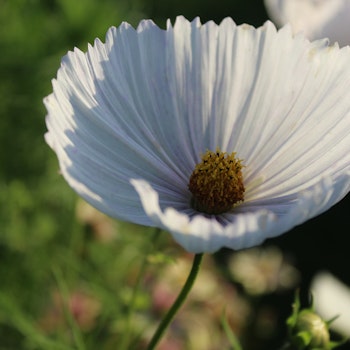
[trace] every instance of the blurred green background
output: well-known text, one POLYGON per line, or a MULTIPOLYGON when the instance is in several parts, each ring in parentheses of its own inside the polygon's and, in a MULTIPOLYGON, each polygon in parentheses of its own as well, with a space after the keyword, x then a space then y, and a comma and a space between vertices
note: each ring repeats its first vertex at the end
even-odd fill
MULTIPOLYGON (((163 271, 173 264, 172 260, 187 259, 187 255, 173 243, 168 235, 162 235, 154 245, 149 238, 152 233, 148 229, 129 224, 116 222, 98 214, 81 202, 58 173, 58 163, 55 155, 44 142, 45 124, 45 111, 42 101, 45 96, 51 93, 51 80, 55 77, 62 55, 77 46, 83 50, 97 37, 103 39, 108 28, 127 21, 134 25, 144 18, 151 18, 163 28, 168 17, 172 19, 181 14, 190 19, 200 15, 202 22, 213 19, 217 22, 229 15, 238 23, 246 22, 258 26, 268 19, 262 1, 252 0, 225 0, 219 1, 175 0, 0 0, 0 266, 0 350, 9 349, 142 349, 145 340, 162 313, 153 305, 162 298, 153 295, 159 286, 163 271), (139 269, 148 262, 138 293, 133 295, 139 269), (130 304, 136 310, 137 318, 130 316, 130 304)), ((290 310, 292 289, 282 294, 274 290, 257 297, 234 287, 233 277, 229 276, 225 265, 231 253, 223 250, 208 262, 209 280, 216 282, 220 289, 231 301, 221 300, 222 307, 229 302, 240 310, 245 319, 238 319, 233 313, 230 320, 231 327, 243 340, 246 349, 269 349, 283 339, 283 319, 290 310), (282 300, 286 311, 280 315, 277 310, 282 300), (252 302, 257 308, 252 311, 252 302)), ((328 250, 320 244, 311 260, 306 252, 313 251, 315 236, 309 235, 302 245, 300 239, 306 232, 298 230, 293 238, 289 235, 276 241, 280 254, 291 253, 296 270, 305 270, 306 285, 317 266, 317 256, 333 259, 328 250)), ((186 343, 163 344, 163 349, 221 349, 228 345, 223 339, 218 312, 209 315, 218 323, 201 326, 210 329, 217 344, 198 345, 183 329, 179 337, 185 339, 186 343)), ((339 222, 341 216, 339 210, 331 212, 339 222)), ((330 223, 335 218, 328 216, 322 219, 330 223)), ((308 226, 309 231, 315 231, 315 226, 308 226)), ((203 290, 209 288, 206 281, 203 290)), ((173 288, 178 291, 180 283, 173 288)), ((218 306, 209 305, 211 310, 218 306)))

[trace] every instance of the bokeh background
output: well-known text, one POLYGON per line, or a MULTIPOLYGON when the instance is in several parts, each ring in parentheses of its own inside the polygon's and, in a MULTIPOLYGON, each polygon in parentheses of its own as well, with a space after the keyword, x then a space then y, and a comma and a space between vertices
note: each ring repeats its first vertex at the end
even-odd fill
MULTIPOLYGON (((190 19, 200 15, 202 22, 213 20, 219 23, 225 16, 231 16, 238 23, 244 22, 258 26, 268 19, 263 2, 257 0, 21 0, 0 0, 0 349, 143 349, 162 314, 168 308, 188 273, 191 257, 173 242, 170 236, 163 233, 155 240, 151 229, 112 220, 95 211, 79 199, 59 174, 56 156, 44 142, 45 122, 44 96, 51 93, 51 80, 55 77, 62 55, 76 47, 84 50, 97 37, 103 39, 108 28, 127 21, 135 26, 142 18, 150 18, 163 28, 168 17, 173 20, 180 14, 190 19)), ((291 312, 295 289, 300 288, 302 303, 308 304, 310 280, 320 271, 328 271, 350 285, 348 236, 350 232, 348 216, 350 206, 348 197, 326 213, 278 238, 266 241, 262 247, 241 252, 223 250, 205 259, 204 267, 189 300, 160 346, 162 350, 189 349, 231 349, 223 326, 226 321, 245 349, 279 349, 286 336, 285 320, 291 312)))

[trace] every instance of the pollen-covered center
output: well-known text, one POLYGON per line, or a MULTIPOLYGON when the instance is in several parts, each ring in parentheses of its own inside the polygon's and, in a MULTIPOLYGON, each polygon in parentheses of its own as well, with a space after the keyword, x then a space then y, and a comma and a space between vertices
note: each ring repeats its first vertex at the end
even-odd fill
POLYGON ((199 211, 210 214, 219 214, 232 209, 234 205, 244 200, 244 189, 243 178, 241 170, 243 166, 240 159, 235 158, 235 153, 228 154, 217 149, 216 152, 208 151, 202 156, 202 161, 197 164, 190 178, 188 187, 192 194, 192 204, 193 208, 199 211))

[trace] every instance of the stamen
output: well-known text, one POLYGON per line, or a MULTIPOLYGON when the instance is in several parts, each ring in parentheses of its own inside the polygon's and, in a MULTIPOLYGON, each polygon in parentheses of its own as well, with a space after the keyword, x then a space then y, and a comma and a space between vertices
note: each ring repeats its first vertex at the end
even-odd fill
POLYGON ((209 214, 220 214, 230 210, 236 205, 244 200, 244 189, 243 178, 241 170, 243 166, 240 159, 235 158, 236 153, 227 154, 226 152, 222 152, 217 148, 216 153, 208 150, 202 157, 202 161, 197 164, 190 178, 188 187, 192 194, 192 205, 194 209, 209 214))

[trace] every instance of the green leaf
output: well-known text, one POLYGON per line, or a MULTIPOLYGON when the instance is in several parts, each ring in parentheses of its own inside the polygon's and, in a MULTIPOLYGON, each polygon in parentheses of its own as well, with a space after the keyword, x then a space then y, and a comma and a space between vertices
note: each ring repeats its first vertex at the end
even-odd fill
POLYGON ((297 346, 298 350, 305 349, 310 343, 312 339, 312 335, 311 333, 306 331, 301 331, 303 332, 299 332, 296 336, 293 337, 293 343, 297 346))

